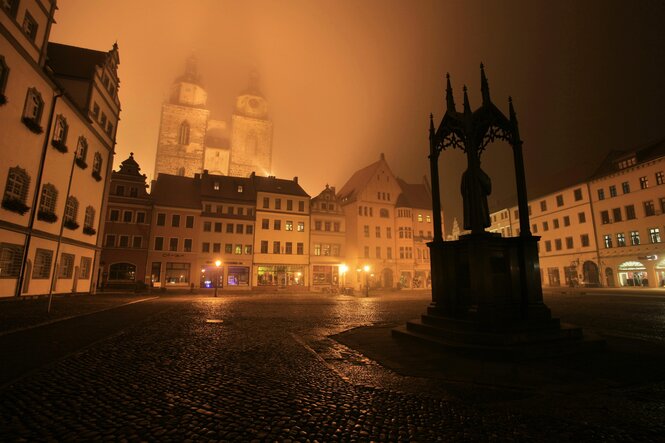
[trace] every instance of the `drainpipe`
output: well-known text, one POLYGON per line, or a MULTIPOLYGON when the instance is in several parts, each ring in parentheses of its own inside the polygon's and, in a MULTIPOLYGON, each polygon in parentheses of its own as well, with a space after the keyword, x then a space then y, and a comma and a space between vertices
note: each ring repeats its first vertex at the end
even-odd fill
POLYGON ((59 99, 64 93, 56 89, 54 92, 52 104, 49 113, 48 122, 38 168, 37 178, 35 184, 35 189, 27 230, 23 251, 20 271, 15 290, 15 296, 20 298, 25 278, 26 267, 34 223, 37 211, 37 206, 39 197, 43 174, 44 165, 50 139, 54 114, 58 97, 59 99))

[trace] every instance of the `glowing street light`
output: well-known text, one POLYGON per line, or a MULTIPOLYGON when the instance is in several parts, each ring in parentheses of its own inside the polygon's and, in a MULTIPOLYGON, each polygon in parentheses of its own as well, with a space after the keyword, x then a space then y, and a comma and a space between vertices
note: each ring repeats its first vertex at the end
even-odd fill
POLYGON ((369 273, 370 269, 371 269, 369 265, 365 265, 364 264, 363 269, 365 273, 365 294, 367 298, 369 294, 369 273))
POLYGON ((215 276, 214 291, 214 297, 217 297, 217 290, 219 283, 219 275, 220 267, 222 263, 218 258, 215 262, 216 270, 215 276))
POLYGON ((343 264, 342 263, 339 267, 339 271, 342 276, 342 287, 345 288, 346 286, 346 278, 345 276, 348 270, 349 269, 347 265, 343 264))

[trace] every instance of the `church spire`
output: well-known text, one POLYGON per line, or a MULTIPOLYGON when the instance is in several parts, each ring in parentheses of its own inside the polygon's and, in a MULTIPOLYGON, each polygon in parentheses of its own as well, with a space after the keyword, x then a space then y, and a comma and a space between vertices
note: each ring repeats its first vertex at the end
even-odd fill
POLYGON ((483 63, 480 64, 481 78, 481 88, 482 100, 484 105, 490 103, 490 95, 488 81, 485 72, 483 63))
POLYGON ((201 80, 200 76, 198 72, 197 63, 197 59, 195 55, 191 54, 187 59, 185 65, 185 70, 184 74, 177 79, 178 82, 184 82, 196 84, 201 86, 201 80))
POLYGON ((456 112, 455 104, 454 99, 453 93, 450 80, 450 76, 448 72, 446 75, 447 85, 446 90, 446 94, 447 110, 450 112, 456 112))
POLYGON ((464 111, 465 115, 467 113, 471 114, 471 110, 468 96, 467 87, 465 84, 463 88, 464 96, 464 111))

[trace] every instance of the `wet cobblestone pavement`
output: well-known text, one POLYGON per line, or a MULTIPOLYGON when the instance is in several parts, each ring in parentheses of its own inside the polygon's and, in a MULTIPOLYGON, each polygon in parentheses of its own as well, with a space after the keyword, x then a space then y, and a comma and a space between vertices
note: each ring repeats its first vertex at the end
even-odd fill
POLYGON ((599 396, 582 396, 578 405, 568 405, 569 411, 552 412, 559 406, 565 407, 570 398, 543 398, 534 403, 532 395, 502 393, 487 401, 489 386, 463 387, 415 377, 403 377, 327 337, 357 326, 396 322, 419 315, 424 306, 422 295, 406 296, 392 302, 339 296, 272 296, 208 298, 167 297, 147 302, 160 307, 154 314, 88 347, 60 359, 1 388, 0 393, 0 441, 84 440, 133 441, 422 441, 663 441, 664 384, 625 391, 617 401, 626 407, 626 423, 604 421, 602 410, 616 405, 593 403, 599 396), (528 409, 545 400, 551 407, 528 409), (584 409, 596 408, 598 413, 578 413, 584 409), (638 421, 630 414, 643 414, 638 421))

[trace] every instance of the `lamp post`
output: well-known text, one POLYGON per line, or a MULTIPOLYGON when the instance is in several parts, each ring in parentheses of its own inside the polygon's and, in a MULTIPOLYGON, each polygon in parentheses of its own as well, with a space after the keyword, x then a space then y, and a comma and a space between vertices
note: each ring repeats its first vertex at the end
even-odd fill
POLYGON ((364 265, 363 269, 365 273, 365 294, 367 298, 369 294, 369 276, 370 266, 368 265, 364 265))
POLYGON ((219 259, 215 261, 216 270, 215 274, 214 293, 214 297, 217 297, 217 291, 219 283, 219 273, 220 267, 222 263, 219 259))
POLYGON ((342 288, 345 289, 346 283, 345 275, 348 270, 348 266, 344 264, 341 264, 339 267, 339 271, 342 277, 342 288))

